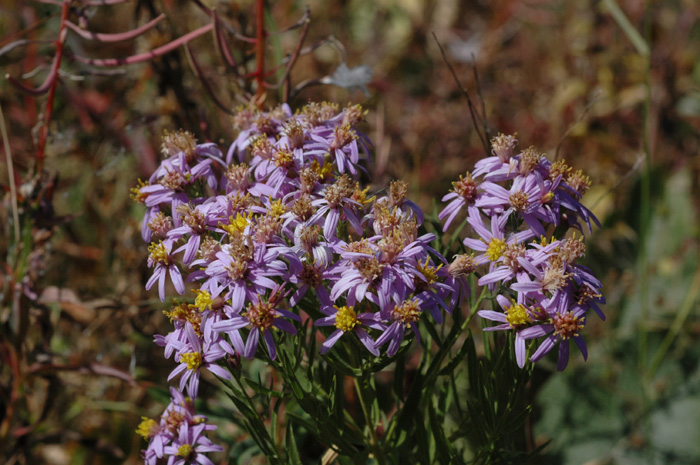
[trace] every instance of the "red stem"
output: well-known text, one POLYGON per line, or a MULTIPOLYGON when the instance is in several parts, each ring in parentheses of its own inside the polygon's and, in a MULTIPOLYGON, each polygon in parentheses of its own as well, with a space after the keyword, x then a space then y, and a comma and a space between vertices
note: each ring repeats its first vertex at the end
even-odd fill
POLYGON ((73 56, 77 61, 95 66, 99 66, 110 67, 145 62, 169 52, 195 38, 211 31, 213 27, 213 22, 195 30, 179 38, 151 51, 123 58, 97 59, 92 59, 76 55, 73 56))
POLYGON ((265 38, 266 34, 264 28, 264 0, 257 0, 257 12, 256 17, 257 21, 256 42, 256 55, 257 65, 255 75, 257 84, 256 101, 258 107, 262 107, 263 99, 263 95, 265 91, 264 78, 265 80, 265 38))
POLYGON ((135 38, 151 29, 160 21, 165 18, 165 14, 161 14, 160 16, 137 28, 123 33, 97 33, 84 30, 75 24, 69 21, 66 24, 68 27, 83 38, 89 40, 96 40, 102 42, 116 42, 128 40, 135 38))
POLYGON ((52 71, 55 71, 50 87, 44 115, 44 121, 41 127, 37 152, 37 156, 35 169, 35 173, 38 174, 42 171, 45 152, 46 141, 48 136, 48 131, 51 119, 56 87, 58 82, 58 72, 63 54, 63 47, 66 36, 66 24, 70 8, 70 0, 63 0, 61 14, 61 19, 60 26, 56 48, 55 62, 52 71))

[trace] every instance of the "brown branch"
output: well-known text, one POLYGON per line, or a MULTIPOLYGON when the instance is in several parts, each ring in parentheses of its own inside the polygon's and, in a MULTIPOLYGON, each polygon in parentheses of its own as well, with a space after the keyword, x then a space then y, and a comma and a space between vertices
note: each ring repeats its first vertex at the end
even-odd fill
POLYGON ((53 105, 58 79, 58 71, 63 54, 64 45, 67 35, 66 24, 70 8, 70 0, 63 0, 59 33, 56 47, 55 64, 52 70, 54 77, 50 85, 44 116, 44 120, 40 130, 39 141, 37 149, 37 156, 35 168, 35 173, 38 174, 42 172, 45 153, 45 148, 53 109, 53 105))
POLYGON ((447 58, 445 52, 434 31, 431 32, 438 46, 443 59, 445 63, 448 67, 452 75, 455 82, 462 93, 466 96, 467 100, 468 106, 474 127, 487 154, 491 151, 488 142, 485 137, 481 132, 479 118, 469 93, 462 85, 453 67, 447 58))
POLYGON ((236 114, 232 111, 218 99, 204 75, 202 70, 196 61, 189 45, 190 44, 185 44, 185 50, 188 61, 194 73, 201 83, 204 89, 217 107, 226 113, 232 116, 236 114))
POLYGON ((590 102, 587 103, 585 109, 579 116, 568 128, 562 136, 556 147, 554 159, 558 160, 560 151, 565 141, 566 141, 576 125, 584 120, 593 105, 598 99, 600 97, 600 93, 598 91, 593 97, 590 102))
POLYGON ((212 14, 214 27, 213 30, 215 47, 226 65, 235 72, 237 77, 239 75, 238 66, 224 35, 224 32, 221 27, 221 22, 215 9, 212 14))

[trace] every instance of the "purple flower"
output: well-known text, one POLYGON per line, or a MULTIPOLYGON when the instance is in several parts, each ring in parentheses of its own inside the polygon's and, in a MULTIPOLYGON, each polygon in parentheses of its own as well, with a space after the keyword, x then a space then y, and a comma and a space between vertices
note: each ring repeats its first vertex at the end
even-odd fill
POLYGON ((405 334, 405 329, 411 328, 416 338, 420 338, 418 330, 417 323, 424 308, 426 301, 418 297, 413 297, 393 306, 393 309, 386 308, 380 313, 388 318, 388 326, 383 333, 376 339, 375 346, 378 348, 388 343, 387 355, 391 357, 397 353, 405 334))
POLYGON ((185 291, 185 287, 180 270, 174 262, 170 253, 172 249, 172 243, 167 240, 165 242, 161 241, 157 244, 153 242, 149 247, 149 253, 148 266, 154 268, 153 274, 146 284, 146 290, 150 290, 157 281, 159 288, 159 296, 162 302, 165 300, 165 280, 166 274, 169 274, 177 292, 182 295, 185 291))
POLYGON ((475 165, 473 176, 476 177, 483 175, 486 180, 493 181, 500 181, 513 178, 518 173, 515 169, 516 161, 512 159, 517 141, 514 136, 499 134, 492 141, 492 152, 494 156, 485 158, 478 161, 475 165))
POLYGON ((334 311, 330 316, 316 320, 313 325, 320 326, 335 326, 336 330, 330 335, 322 345, 320 353, 325 354, 345 333, 352 332, 356 335, 367 349, 375 356, 379 356, 379 351, 375 346, 375 342, 361 326, 364 326, 376 329, 385 329, 385 326, 380 324, 375 321, 375 314, 371 313, 365 313, 357 314, 352 307, 344 306, 341 307, 333 306, 334 311))
POLYGON ((319 208, 309 221, 314 224, 317 219, 325 217, 323 229, 325 238, 329 241, 337 240, 337 235, 336 230, 341 218, 345 218, 359 235, 362 231, 362 227, 355 210, 361 205, 352 199, 355 186, 354 182, 346 175, 342 175, 333 185, 327 186, 323 192, 324 198, 313 201, 312 206, 319 208))
MULTIPOLYGON (((214 374, 225 379, 231 379, 231 374, 227 371, 217 365, 215 362, 225 356, 225 352, 221 348, 217 342, 204 338, 203 342, 196 333, 194 329, 188 322, 185 327, 186 341, 185 345, 178 350, 180 357, 180 365, 168 376, 168 381, 184 372, 180 380, 180 390, 184 390, 186 385, 189 396, 193 398, 197 396, 199 384, 200 372, 202 366, 214 374)), ((211 327, 204 329, 205 332, 211 331, 211 327)))
POLYGON ((447 206, 441 211, 438 217, 441 221, 445 220, 443 227, 443 231, 447 230, 459 212, 466 206, 470 216, 479 214, 475 203, 479 195, 477 184, 468 171, 465 178, 460 175, 459 180, 452 183, 453 187, 453 191, 449 193, 442 198, 442 202, 449 202, 447 206))
POLYGON ((267 289, 273 289, 278 285, 269 277, 282 276, 286 273, 286 265, 276 258, 280 255, 280 250, 275 248, 268 248, 265 244, 253 243, 251 239, 241 235, 232 237, 232 243, 221 245, 221 251, 216 254, 216 259, 208 266, 204 272, 209 278, 202 286, 203 290, 208 290, 214 295, 218 295, 221 287, 228 288, 225 299, 231 299, 231 304, 235 312, 241 311, 246 300, 252 301, 267 289))
POLYGON ((496 299, 504 313, 488 310, 480 310, 477 314, 481 317, 501 324, 491 327, 484 328, 485 331, 516 330, 515 343, 516 360, 520 368, 524 366, 526 355, 525 339, 521 335, 521 329, 532 323, 531 317, 531 313, 523 304, 522 294, 518 294, 518 301, 510 301, 502 295, 498 295, 496 299))
POLYGON ((142 455, 147 465, 155 465, 165 454, 165 447, 170 445, 174 438, 178 437, 178 433, 183 425, 202 425, 204 431, 210 431, 218 429, 215 425, 208 424, 205 416, 196 414, 193 401, 189 398, 185 398, 183 394, 175 388, 170 387, 171 401, 162 414, 159 422, 142 416, 142 421, 136 431, 140 435, 149 441, 147 449, 142 451, 142 455))
POLYGON ((309 144, 310 154, 321 153, 329 153, 335 157, 335 162, 340 173, 344 173, 347 169, 352 175, 356 175, 357 171, 356 166, 359 161, 359 151, 357 141, 358 136, 349 123, 330 128, 325 132, 315 131, 311 133, 311 138, 315 143, 309 144))
POLYGON ((544 185, 540 176, 535 174, 527 177, 516 177, 509 191, 501 186, 492 182, 486 182, 481 185, 484 194, 475 202, 475 206, 494 212, 504 211, 503 215, 505 219, 514 212, 518 214, 532 230, 535 236, 544 236, 546 232, 539 220, 550 221, 552 216, 542 207, 544 185))
POLYGON ((531 361, 536 362, 553 349, 555 345, 559 342, 557 369, 561 371, 565 369, 568 363, 569 357, 569 340, 573 339, 586 361, 587 357, 587 349, 584 339, 580 336, 580 332, 585 325, 585 312, 581 309, 576 309, 572 311, 557 311, 551 318, 549 323, 539 325, 524 329, 520 333, 520 337, 526 340, 547 336, 545 340, 541 343, 539 347, 531 357, 531 361))
POLYGON ((281 293, 281 287, 277 286, 272 292, 269 298, 265 298, 258 295, 255 302, 250 303, 244 312, 239 315, 235 315, 228 320, 223 320, 213 325, 213 330, 228 333, 236 351, 251 360, 255 355, 260 337, 264 338, 271 360, 276 359, 276 348, 272 332, 275 327, 293 335, 297 335, 297 330, 291 322, 283 319, 285 317, 297 321, 301 321, 299 316, 289 311, 276 307, 284 297, 281 293), (237 331, 248 325, 251 327, 245 346, 242 346, 242 339, 237 331))
POLYGON ((224 448, 214 444, 207 438, 203 435, 206 430, 206 425, 202 424, 193 426, 187 423, 183 423, 178 430, 178 434, 171 444, 164 448, 165 454, 169 455, 167 465, 183 465, 197 463, 204 465, 215 465, 204 453, 214 452, 223 452, 224 448))
POLYGON ((490 271, 493 271, 494 265, 503 255, 506 250, 510 247, 528 240, 533 237, 532 231, 528 230, 513 234, 506 239, 506 234, 505 230, 507 219, 504 215, 495 215, 491 217, 491 230, 489 231, 484 224, 480 214, 478 213, 468 216, 468 221, 476 233, 480 236, 480 240, 471 238, 465 238, 463 242, 465 246, 483 253, 475 257, 474 260, 477 264, 491 263, 490 271))

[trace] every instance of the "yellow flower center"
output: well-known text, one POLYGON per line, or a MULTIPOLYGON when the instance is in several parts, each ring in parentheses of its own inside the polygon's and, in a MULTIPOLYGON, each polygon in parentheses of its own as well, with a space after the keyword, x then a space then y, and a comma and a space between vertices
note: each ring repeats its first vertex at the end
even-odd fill
POLYGON ((230 224, 226 225, 222 223, 218 225, 231 236, 242 234, 247 226, 249 225, 252 212, 250 212, 247 216, 238 212, 236 217, 230 216, 229 219, 230 224))
POLYGON ((288 208, 283 204, 281 198, 276 200, 271 202, 268 208, 268 214, 273 217, 279 217, 286 213, 288 208))
POLYGON ((489 260, 493 262, 497 260, 502 256, 506 249, 505 240, 501 240, 494 237, 490 242, 487 247, 486 254, 489 260))
POLYGON ((367 197, 368 192, 370 188, 369 186, 364 189, 360 189, 360 184, 358 182, 352 195, 352 199, 357 202, 364 206, 365 206, 371 203, 375 200, 375 196, 367 197))
POLYGON ((250 321, 251 325, 258 328, 262 331, 268 330, 273 327, 273 323, 277 315, 277 313, 272 302, 258 301, 256 304, 249 304, 246 312, 241 315, 245 317, 250 321))
POLYGON ((352 307, 344 306, 340 308, 336 306, 335 308, 337 309, 335 327, 345 332, 351 331, 358 323, 356 314, 352 307))
POLYGON ((510 326, 514 328, 531 323, 527 310, 522 304, 518 304, 514 303, 507 311, 506 319, 510 326))
POLYGON ((580 331, 584 326, 584 317, 582 316, 577 317, 571 312, 566 312, 562 314, 558 313, 551 320, 551 322, 554 326, 554 334, 559 336, 563 340, 567 340, 573 337, 578 337, 580 331))
POLYGON ((322 167, 317 160, 313 160, 311 164, 311 168, 318 174, 320 180, 324 180, 330 178, 332 174, 333 170, 333 164, 329 162, 325 162, 322 167))
POLYGON ((275 154, 274 158, 274 162, 277 167, 288 168, 292 166, 293 162, 293 155, 290 151, 280 150, 275 154))
POLYGON ((184 444, 178 448, 177 455, 177 456, 181 457, 186 458, 190 457, 193 451, 193 450, 192 446, 188 444, 184 444))
POLYGON ((152 242, 148 249, 151 258, 154 263, 160 263, 167 266, 170 262, 169 254, 164 244, 160 240, 158 244, 152 242))
POLYGON ((181 363, 186 363, 189 370, 194 370, 198 369, 201 365, 203 360, 201 353, 197 352, 187 353, 181 354, 181 363))
POLYGON ((196 299, 194 304, 200 312, 211 309, 213 303, 211 295, 208 291, 204 290, 193 290, 197 295, 196 299))
POLYGON ((157 422, 154 420, 146 417, 142 417, 142 422, 137 426, 136 433, 142 437, 147 440, 155 434, 158 426, 157 422))
POLYGON ((550 202, 555 196, 555 194, 551 191, 549 191, 543 195, 541 201, 543 204, 546 203, 550 202))
POLYGON ((433 267, 429 265, 429 257, 426 257, 425 261, 422 265, 419 261, 416 269, 421 272, 426 279, 429 285, 434 283, 437 279, 437 272, 442 268, 443 264, 441 264, 437 267, 433 267))

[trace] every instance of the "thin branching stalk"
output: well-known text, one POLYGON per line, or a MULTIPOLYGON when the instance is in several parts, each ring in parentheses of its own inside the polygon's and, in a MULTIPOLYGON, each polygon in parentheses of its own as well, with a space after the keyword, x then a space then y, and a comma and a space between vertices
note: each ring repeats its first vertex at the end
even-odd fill
POLYGON ((66 26, 81 37, 88 40, 93 40, 107 43, 124 41, 136 38, 150 30, 162 20, 165 18, 165 14, 162 14, 145 24, 137 28, 130 31, 119 33, 98 33, 84 30, 77 25, 69 21, 66 22, 66 26))
POLYGON ((256 96, 256 100, 258 107, 262 108, 262 102, 264 98, 265 87, 264 83, 265 69, 265 37, 266 35, 264 25, 264 12, 265 4, 264 0, 257 0, 256 23, 257 28, 256 35, 256 65, 255 78, 257 85, 256 96))

